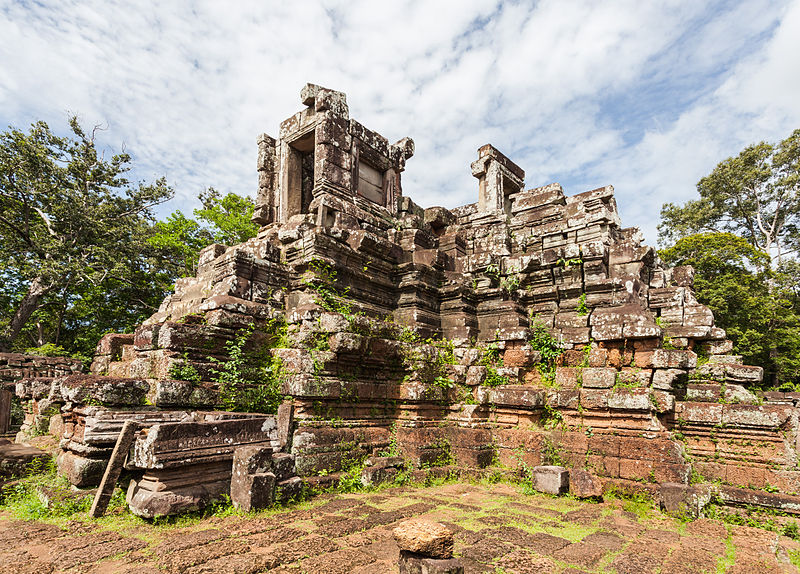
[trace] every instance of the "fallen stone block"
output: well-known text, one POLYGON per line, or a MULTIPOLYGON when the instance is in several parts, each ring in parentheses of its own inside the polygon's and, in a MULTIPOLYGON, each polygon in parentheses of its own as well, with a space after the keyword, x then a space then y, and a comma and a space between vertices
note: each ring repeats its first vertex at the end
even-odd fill
POLYGON ((141 478, 132 480, 128 489, 126 500, 132 513, 144 518, 152 518, 189 512, 204 508, 207 504, 230 492, 231 466, 230 462, 192 465, 173 469, 148 469, 141 478))
POLYGON ((569 470, 569 493, 578 498, 593 498, 602 497, 603 491, 603 486, 602 482, 599 478, 584 470, 574 468, 569 470))
POLYGON ((662 483, 659 488, 659 502, 661 507, 666 513, 679 518, 695 518, 699 517, 704 506, 710 502, 712 496, 711 489, 707 486, 691 486, 679 483, 662 483))
POLYGON ((50 458, 49 454, 37 448, 21 444, 13 443, 5 439, 0 439, 0 477, 17 477, 22 476, 32 469, 39 468, 43 471, 46 461, 50 458))
POLYGON ((139 437, 135 443, 128 461, 128 468, 166 468, 184 465, 225 461, 230 465, 237 448, 247 446, 270 447, 277 450, 279 443, 276 416, 265 415, 263 416, 246 416, 224 420, 156 424, 146 431, 146 435, 139 437))
POLYGON ((276 484, 275 475, 271 472, 251 474, 242 477, 232 477, 230 491, 231 501, 236 508, 245 512, 267 508, 272 505, 275 499, 275 488, 276 484))
POLYGON ((399 574, 464 574, 464 568, 460 560, 455 558, 443 559, 430 558, 403 550, 400 551, 399 564, 399 574))
POLYGON ((275 492, 274 496, 276 502, 283 504, 293 501, 300 501, 304 495, 304 481, 300 477, 294 476, 286 480, 277 483, 275 487, 275 492))
POLYGON ((370 485, 374 486, 393 480, 398 473, 398 469, 391 467, 373 467, 367 466, 362 471, 360 481, 365 487, 370 485))
POLYGON ((93 487, 99 485, 108 462, 106 459, 96 459, 83 457, 70 451, 64 451, 57 458, 57 466, 60 474, 66 477, 70 484, 79 488, 93 487))
POLYGON ((296 475, 295 456, 288 453, 274 453, 272 456, 272 471, 275 475, 278 482, 282 482, 296 475))
POLYGON ((453 556, 454 534, 446 527, 439 523, 426 520, 412 520, 403 523, 393 529, 393 536, 400 550, 428 557, 447 559, 453 556))
POLYGON ((565 468, 561 466, 538 466, 533 468, 533 488, 538 491, 549 494, 556 495, 564 494, 569 489, 569 471, 565 468))
POLYGON ((265 473, 271 471, 273 467, 272 461, 273 451, 270 447, 258 446, 244 446, 236 448, 233 458, 232 467, 232 479, 236 480, 249 474, 265 473))

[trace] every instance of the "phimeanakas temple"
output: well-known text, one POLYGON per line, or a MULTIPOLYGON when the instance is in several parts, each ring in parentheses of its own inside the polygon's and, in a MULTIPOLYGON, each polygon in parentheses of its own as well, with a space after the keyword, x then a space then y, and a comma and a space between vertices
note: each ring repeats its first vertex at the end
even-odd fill
MULTIPOLYGON (((598 498, 609 488, 645 488, 659 496, 663 508, 697 513, 711 497, 728 505, 754 505, 800 514, 797 393, 751 392, 764 375, 760 367, 743 365, 710 310, 694 299, 692 268, 666 268, 636 228, 622 228, 611 185, 567 197, 558 183, 526 189, 524 170, 491 145, 482 146, 470 167, 476 180, 477 202, 452 209, 420 207, 402 193, 402 174, 415 149, 410 137, 393 143, 350 117, 345 94, 308 83, 301 92, 302 110, 282 122, 276 137, 258 137, 257 237, 238 245, 210 245, 201 251, 197 276, 179 280, 158 311, 132 333, 103 336, 88 374, 70 359, 0 354, 0 380, 20 398, 27 413, 17 442, 34 433, 51 433, 59 439, 58 469, 76 487, 98 486, 117 446, 131 482, 127 495, 130 511, 147 518, 198 509, 226 493, 240 509, 259 508, 331 484, 357 460, 365 484, 387 481, 402 468, 419 476, 435 472, 478 473, 487 468, 527 469, 538 490, 598 498), (260 392, 218 379, 220 364, 264 352, 280 387, 276 414, 229 411, 232 398, 260 392), (235 343, 245 333, 246 350, 235 343)), ((2 472, 9 475, 28 461, 26 446, 6 443, 2 472)))

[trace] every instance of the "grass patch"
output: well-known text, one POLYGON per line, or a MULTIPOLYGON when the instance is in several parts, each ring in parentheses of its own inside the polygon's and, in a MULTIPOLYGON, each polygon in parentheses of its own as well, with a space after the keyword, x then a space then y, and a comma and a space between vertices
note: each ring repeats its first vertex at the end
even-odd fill
POLYGON ((551 519, 542 524, 513 521, 508 526, 513 526, 530 533, 544 533, 566 539, 573 543, 578 542, 587 536, 602 529, 594 526, 590 526, 574 523, 556 523, 551 519))
POLYGON ((629 493, 621 491, 610 491, 604 495, 604 500, 607 502, 614 500, 620 501, 623 510, 635 514, 639 522, 652 518, 655 512, 655 502, 651 496, 645 493, 639 492, 629 493))
POLYGON ((800 569, 800 550, 796 550, 790 549, 788 552, 789 559, 792 565, 800 569))
POLYGON ((716 570, 717 574, 724 574, 734 564, 736 553, 735 546, 732 540, 732 537, 729 530, 729 533, 725 541, 726 549, 725 554, 717 558, 717 566, 716 570))
MULTIPOLYGON (((60 476, 57 472, 55 463, 52 459, 45 461, 39 459, 32 464, 24 477, 11 484, 7 484, 0 492, 0 509, 9 513, 12 517, 22 520, 37 520, 62 525, 70 520, 88 519, 87 513, 93 501, 93 493, 78 490, 72 487, 65 477, 60 476)), ((120 489, 115 489, 108 507, 108 513, 115 513, 125 508, 125 493, 120 489)))

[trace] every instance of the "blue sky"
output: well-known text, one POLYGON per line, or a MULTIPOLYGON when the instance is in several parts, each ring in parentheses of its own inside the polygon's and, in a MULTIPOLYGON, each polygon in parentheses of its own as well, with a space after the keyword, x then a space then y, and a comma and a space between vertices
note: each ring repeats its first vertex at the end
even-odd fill
POLYGON ((569 194, 614 184, 624 226, 639 226, 654 244, 661 203, 694 198, 696 181, 721 161, 756 140, 779 141, 800 126, 800 0, 725 2, 579 2, 556 0, 535 2, 437 1, 207 2, 82 1, 0 2, 0 125, 23 127, 41 118, 63 133, 69 113, 76 113, 87 127, 103 124, 100 140, 113 152, 125 147, 135 160, 134 180, 166 176, 177 194, 161 213, 195 208, 197 194, 206 186, 253 196, 256 189, 256 137, 263 132, 276 135, 279 122, 301 108, 298 93, 306 81, 347 92, 351 115, 394 141, 409 135, 416 141, 416 156, 408 162, 403 191, 422 206, 455 206, 476 200, 477 184, 468 170, 479 146, 491 142, 525 169, 527 188, 559 181, 569 194))

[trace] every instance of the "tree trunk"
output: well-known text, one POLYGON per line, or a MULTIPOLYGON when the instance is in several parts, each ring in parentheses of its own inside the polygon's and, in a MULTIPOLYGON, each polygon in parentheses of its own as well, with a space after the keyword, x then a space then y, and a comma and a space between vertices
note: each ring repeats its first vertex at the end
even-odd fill
POLYGON ((39 308, 42 298, 52 287, 44 285, 41 278, 37 277, 31 283, 27 292, 20 303, 9 325, 0 339, 0 350, 9 351, 12 344, 32 315, 39 308))

